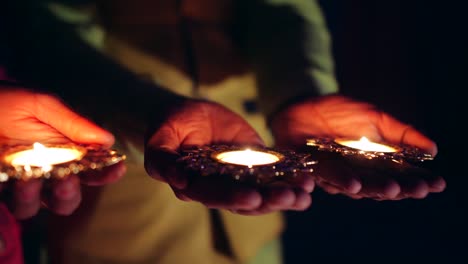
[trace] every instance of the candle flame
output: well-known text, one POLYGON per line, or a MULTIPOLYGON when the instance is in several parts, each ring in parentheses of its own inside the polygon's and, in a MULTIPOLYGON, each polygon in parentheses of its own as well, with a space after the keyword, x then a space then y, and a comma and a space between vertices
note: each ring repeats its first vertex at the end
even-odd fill
POLYGON ((84 153, 78 150, 73 148, 55 147, 48 147, 36 141, 33 145, 32 149, 25 150, 14 153, 8 156, 7 159, 14 166, 22 166, 27 171, 31 169, 31 166, 38 167, 44 172, 48 172, 53 169, 53 165, 68 162, 77 159, 81 158, 84 153))
POLYGON ((252 153, 252 150, 249 148, 248 147, 245 151, 246 157, 248 157, 249 159, 246 163, 246 165, 249 167, 247 168, 252 168, 253 165, 252 164, 250 157, 251 157, 252 153))
MULTIPOLYGON (((42 144, 38 142, 35 142, 33 145, 33 150, 36 156, 38 157, 42 157, 45 155, 47 155, 47 147, 42 144)), ((48 172, 52 170, 53 166, 47 162, 43 159, 40 159, 41 162, 38 165, 41 169, 44 172, 48 172)))
POLYGON ((38 151, 46 149, 46 148, 47 147, 42 144, 38 142, 35 142, 33 145, 33 149, 38 151))
POLYGON ((364 136, 358 140, 336 139, 335 140, 338 144, 363 151, 385 152, 395 152, 398 150, 390 146, 370 141, 369 139, 364 136))
POLYGON ((369 143, 370 142, 368 138, 364 136, 362 136, 360 140, 361 142, 365 143, 369 143))
POLYGON ((277 156, 270 153, 260 151, 252 150, 249 147, 244 150, 239 150, 224 152, 217 155, 215 158, 223 162, 234 164, 247 166, 248 168, 252 168, 253 166, 271 164, 276 162, 281 159, 277 156))

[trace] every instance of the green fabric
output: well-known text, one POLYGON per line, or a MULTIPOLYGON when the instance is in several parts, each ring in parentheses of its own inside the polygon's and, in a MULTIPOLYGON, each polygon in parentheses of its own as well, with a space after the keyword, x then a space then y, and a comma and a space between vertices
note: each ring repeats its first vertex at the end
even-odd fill
MULTIPOLYGON (((240 35, 249 58, 256 74, 260 108, 267 118, 271 116, 289 102, 299 97, 325 95, 338 92, 338 85, 336 81, 334 65, 331 48, 331 42, 327 26, 320 6, 317 0, 246 0, 240 1, 237 25, 240 25, 240 35)), ((56 4, 49 4, 49 9, 58 17, 69 23, 82 22, 84 18, 90 18, 90 9, 75 9, 56 4)), ((77 32, 83 39, 95 47, 99 47, 99 41, 102 37, 102 33, 98 29, 88 29, 77 32)))
POLYGON ((282 249, 280 240, 273 240, 265 245, 253 259, 246 264, 279 264, 283 263, 282 249))
POLYGON ((338 92, 338 86, 335 78, 333 58, 331 53, 330 36, 319 3, 311 0, 264 0, 262 1, 251 1, 244 7, 247 15, 244 26, 247 33, 244 37, 247 51, 252 60, 253 65, 257 78, 259 93, 259 102, 262 110, 268 118, 286 103, 301 96, 316 96, 338 92))
MULTIPOLYGON (((260 105, 265 114, 270 115, 289 101, 303 95, 317 96, 318 95, 336 92, 338 88, 334 76, 334 68, 330 48, 330 41, 324 20, 318 2, 310 0, 266 0, 262 1, 246 0, 241 2, 245 9, 240 18, 247 34, 243 35, 246 51, 256 73, 259 91, 260 105)), ((281 263, 281 247, 279 239, 265 245, 249 264, 266 263, 270 264, 281 263)), ((94 47, 98 47, 100 36, 98 31, 85 31, 90 33, 88 34, 78 30, 79 36, 94 47)), ((67 23, 76 24, 83 23, 86 16, 78 16, 68 13, 58 17, 67 23)), ((56 5, 53 11, 66 13, 73 10, 58 9, 56 5)), ((39 35, 46 39, 51 36, 55 36, 55 30, 51 30, 50 35, 39 35)), ((103 85, 99 87, 103 89, 109 85, 103 85)), ((125 104, 116 104, 124 108, 125 104)), ((83 84, 84 89, 89 87, 83 84)), ((135 96, 135 101, 140 101, 135 96)))

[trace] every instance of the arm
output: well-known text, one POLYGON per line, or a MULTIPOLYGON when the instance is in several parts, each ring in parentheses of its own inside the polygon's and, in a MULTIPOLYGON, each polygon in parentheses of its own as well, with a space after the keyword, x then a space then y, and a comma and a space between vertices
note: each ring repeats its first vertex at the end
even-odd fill
POLYGON ((2 9, 0 19, 3 19, 0 35, 9 37, 2 39, 4 53, 3 60, 10 76, 22 81, 27 87, 56 94, 74 107, 86 102, 86 112, 91 113, 95 116, 104 116, 108 114, 125 113, 145 123, 148 119, 153 118, 152 113, 159 113, 185 99, 159 87, 143 81, 83 41, 76 33, 74 25, 65 23, 51 14, 47 8, 38 1, 9 1, 2 9), (158 103, 154 104, 154 98, 158 98, 158 103))
POLYGON ((259 99, 260 107, 269 120, 277 112, 296 101, 309 97, 314 97, 338 92, 338 87, 334 73, 334 64, 331 52, 330 37, 326 24, 319 5, 317 1, 285 0, 263 0, 261 1, 246 1, 241 8, 247 16, 238 18, 243 21, 242 28, 245 33, 242 37, 243 43, 256 75, 259 92, 259 99))
MULTIPOLYGON (((110 147, 114 142, 113 135, 99 127, 90 121, 74 112, 59 100, 51 95, 32 92, 12 84, 0 83, 0 110, 2 114, 0 118, 0 145, 4 146, 30 144, 37 142, 61 144, 71 142, 86 144, 95 144, 110 147)), ((81 200, 80 183, 91 185, 104 185, 115 181, 122 177, 125 172, 125 167, 123 163, 119 163, 113 166, 108 167, 98 173, 86 173, 79 176, 72 175, 62 180, 50 180, 46 182, 40 179, 20 180, 14 180, 0 183, 0 194, 2 201, 7 202, 15 216, 22 219, 35 215, 41 206, 41 201, 52 211, 58 214, 68 215, 77 208, 81 200), (50 188, 43 188, 43 185, 49 185, 50 188)))
MULTIPOLYGON (((249 14, 246 30, 251 33, 247 35, 246 46, 256 72, 262 109, 268 115, 268 119, 276 144, 282 147, 304 147, 307 138, 314 136, 347 137, 357 137, 366 136, 377 141, 382 140, 396 144, 403 143, 419 147, 433 155, 437 153, 437 145, 416 129, 396 119, 372 105, 339 95, 330 95, 339 92, 333 71, 333 64, 329 35, 317 1, 283 0, 265 0, 263 1, 250 1, 246 5, 249 14)), ((409 169, 412 175, 403 177, 392 175, 380 178, 380 182, 376 182, 373 177, 366 177, 344 165, 328 164, 324 159, 319 167, 323 169, 317 172, 319 185, 332 193, 344 193, 354 198, 371 197, 379 193, 379 199, 423 198, 430 192, 440 192, 446 187, 442 178, 423 171, 409 169)))
MULTIPOLYGON (((93 117, 100 114, 104 120, 122 117, 114 113, 130 114, 136 119, 132 121, 148 124, 146 140, 145 166, 150 176, 168 183, 179 198, 198 201, 210 207, 229 209, 244 214, 261 214, 285 209, 304 210, 310 205, 311 199, 307 192, 312 191, 313 183, 309 180, 294 188, 289 188, 272 186, 261 190, 230 182, 208 181, 201 177, 190 179, 183 173, 178 174, 175 162, 179 149, 191 144, 201 145, 217 143, 244 143, 261 144, 260 140, 253 129, 241 118, 223 107, 213 103, 189 100, 142 81, 81 41, 66 24, 60 23, 49 16, 44 16, 42 19, 25 23, 17 19, 24 32, 32 32, 37 42, 27 44, 26 39, 32 37, 16 32, 18 27, 9 33, 14 35, 15 45, 13 51, 14 59, 8 68, 23 80, 29 80, 58 94, 68 102, 87 102, 87 108, 96 105, 104 111, 93 111, 93 117), (29 25, 36 25, 33 29, 29 25)), ((45 12, 41 9, 35 12, 45 12)))

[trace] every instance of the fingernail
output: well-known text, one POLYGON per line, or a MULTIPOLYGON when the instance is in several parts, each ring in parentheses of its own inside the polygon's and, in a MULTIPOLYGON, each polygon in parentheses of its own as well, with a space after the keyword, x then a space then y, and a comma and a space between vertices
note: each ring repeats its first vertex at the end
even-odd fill
POLYGON ((394 181, 390 181, 385 185, 384 190, 384 195, 389 198, 393 198, 397 197, 397 196, 401 191, 401 189, 398 183, 394 181))
POLYGON ((355 179, 351 179, 349 182, 347 187, 346 188, 348 192, 352 194, 356 194, 361 190, 362 186, 361 182, 355 179))
POLYGON ((77 192, 76 193, 75 187, 74 185, 70 183, 67 183, 61 186, 60 186, 54 190, 54 193, 57 198, 66 200, 70 199, 75 196, 77 192))
POLYGON ((431 181, 430 187, 431 189, 435 189, 436 193, 437 192, 443 191, 446 187, 446 181, 442 178, 440 177, 438 178, 432 182, 431 181))
POLYGON ((418 180, 415 185, 414 194, 413 196, 418 199, 420 199, 424 198, 428 195, 429 191, 429 187, 427 183, 423 180, 418 180))
POLYGON ((238 191, 237 191, 234 197, 235 203, 237 203, 239 208, 246 209, 256 208, 260 206, 262 202, 262 200, 261 196, 257 191, 250 189, 242 189, 238 191))

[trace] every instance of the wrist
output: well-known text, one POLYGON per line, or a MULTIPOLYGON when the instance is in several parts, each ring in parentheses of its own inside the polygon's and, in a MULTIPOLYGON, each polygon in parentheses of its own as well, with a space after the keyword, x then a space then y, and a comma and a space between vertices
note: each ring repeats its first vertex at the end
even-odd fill
POLYGON ((286 116, 288 116, 288 113, 301 106, 302 105, 312 101, 317 101, 326 98, 340 95, 337 93, 330 93, 332 94, 321 95, 303 94, 290 99, 286 101, 282 104, 277 107, 267 118, 267 124, 271 129, 275 120, 282 119, 286 116))

